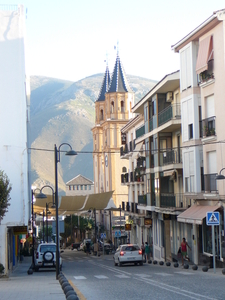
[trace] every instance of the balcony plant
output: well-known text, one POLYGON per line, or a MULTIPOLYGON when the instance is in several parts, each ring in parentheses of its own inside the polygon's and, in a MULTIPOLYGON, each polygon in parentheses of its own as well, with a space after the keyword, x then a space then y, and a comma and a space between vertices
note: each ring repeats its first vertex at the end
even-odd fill
POLYGON ((215 135, 215 128, 208 129, 210 128, 208 126, 204 126, 204 132, 205 136, 211 136, 215 135))

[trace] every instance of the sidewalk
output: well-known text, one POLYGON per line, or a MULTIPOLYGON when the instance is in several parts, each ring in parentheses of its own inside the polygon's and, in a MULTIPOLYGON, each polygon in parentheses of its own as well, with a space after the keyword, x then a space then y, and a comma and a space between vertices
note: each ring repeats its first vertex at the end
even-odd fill
POLYGON ((38 300, 42 299, 49 300, 55 299, 60 300, 65 300, 66 298, 64 293, 58 280, 56 280, 56 274, 53 270, 49 271, 45 270, 44 272, 35 272, 31 275, 26 274, 31 265, 32 259, 31 257, 24 257, 24 259, 16 268, 10 275, 9 278, 0 277, 0 300, 15 300, 13 299, 21 300, 38 300))

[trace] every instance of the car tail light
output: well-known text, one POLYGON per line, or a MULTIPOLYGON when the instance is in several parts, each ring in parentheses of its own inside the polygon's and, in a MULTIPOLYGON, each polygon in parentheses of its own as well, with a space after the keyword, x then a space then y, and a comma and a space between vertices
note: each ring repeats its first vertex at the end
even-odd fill
POLYGON ((142 250, 139 250, 139 254, 142 255, 142 250))
POLYGON ((40 258, 39 257, 39 252, 36 252, 36 259, 40 258))
POLYGON ((122 256, 126 253, 123 251, 122 251, 120 252, 120 256, 122 256))

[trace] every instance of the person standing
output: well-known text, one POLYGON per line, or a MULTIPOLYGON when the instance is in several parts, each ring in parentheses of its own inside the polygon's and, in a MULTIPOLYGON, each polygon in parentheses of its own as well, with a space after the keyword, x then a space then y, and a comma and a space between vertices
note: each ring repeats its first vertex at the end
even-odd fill
POLYGON ((190 260, 187 255, 187 246, 191 251, 191 249, 187 242, 185 238, 184 237, 181 243, 181 247, 182 263, 182 267, 184 264, 184 258, 189 260, 187 261, 191 261, 190 260))
POLYGON ((143 242, 141 247, 142 253, 142 260, 145 260, 145 247, 143 242))
POLYGON ((149 261, 150 248, 147 241, 146 243, 145 241, 145 260, 149 261))

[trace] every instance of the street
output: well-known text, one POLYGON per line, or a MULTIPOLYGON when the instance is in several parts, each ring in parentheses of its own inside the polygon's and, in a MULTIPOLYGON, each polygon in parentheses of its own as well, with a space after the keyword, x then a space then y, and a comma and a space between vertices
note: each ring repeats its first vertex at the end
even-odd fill
POLYGON ((80 297, 80 300, 87 299, 93 300, 106 299, 110 300, 121 299, 172 299, 224 299, 224 275, 222 275, 221 269, 217 269, 215 275, 212 268, 207 273, 202 271, 202 266, 199 266, 198 271, 193 271, 191 267, 187 270, 180 267, 175 269, 172 263, 170 267, 150 264, 145 264, 142 266, 127 265, 120 267, 114 266, 113 254, 98 257, 91 255, 87 256, 83 251, 79 251, 66 249, 61 255, 63 259, 63 272, 67 278, 82 294, 85 297, 80 297))

